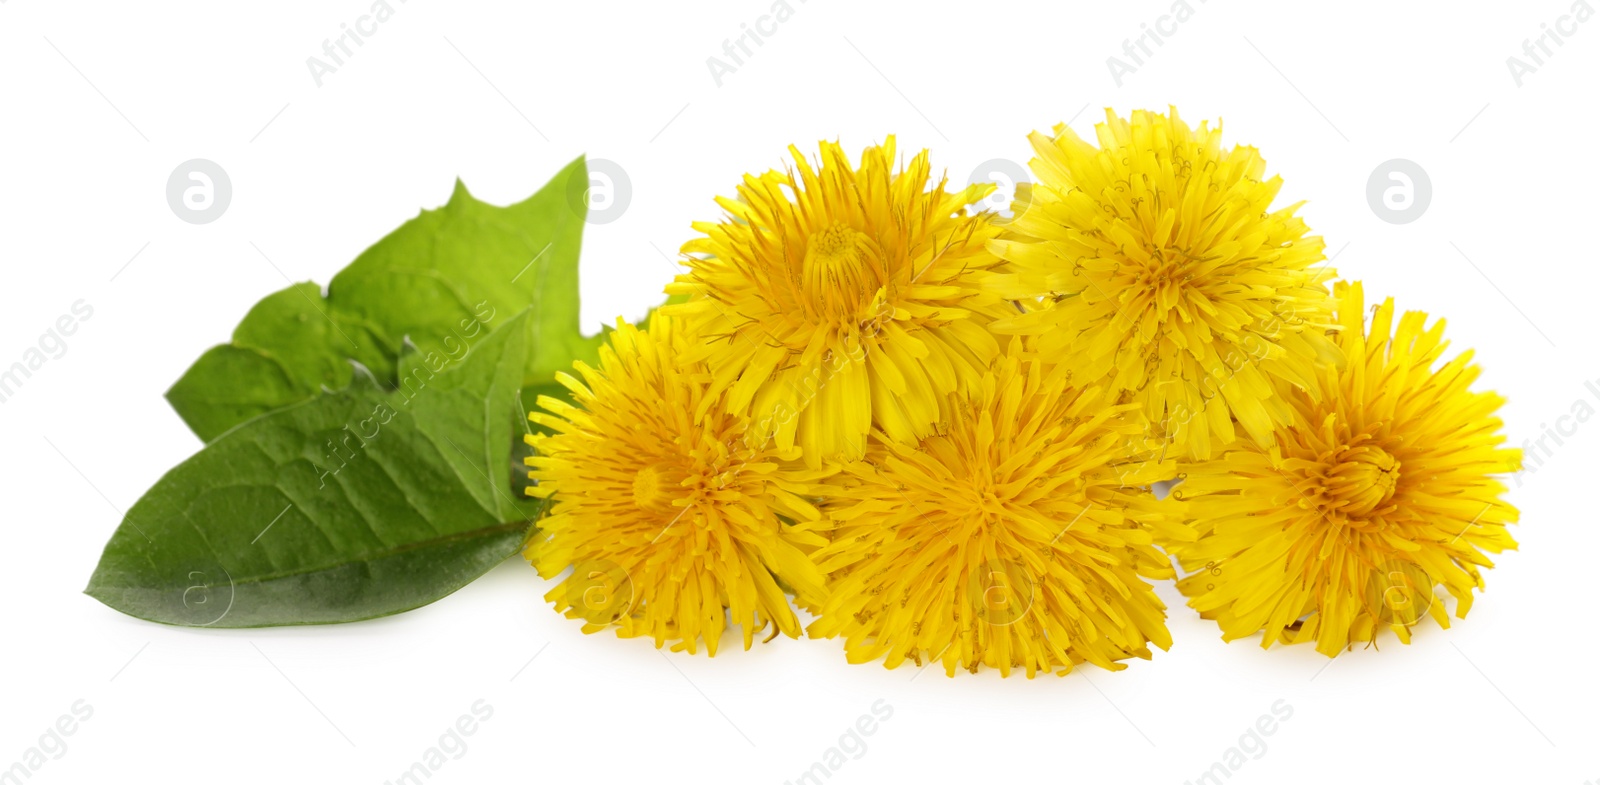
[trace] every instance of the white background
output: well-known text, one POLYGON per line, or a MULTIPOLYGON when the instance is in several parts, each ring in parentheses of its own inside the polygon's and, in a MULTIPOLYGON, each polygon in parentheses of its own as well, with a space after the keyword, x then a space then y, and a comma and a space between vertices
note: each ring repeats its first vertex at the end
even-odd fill
POLYGON ((719 88, 705 63, 771 2, 495 4, 410 0, 319 88, 305 62, 370 7, 369 0, 271 3, 77 3, 5 0, 0 18, 0 366, 16 361, 79 298, 95 313, 0 411, 4 517, 0 537, 0 770, 10 766, 79 698, 95 712, 29 782, 385 782, 401 774, 480 698, 495 712, 429 782, 543 781, 784 783, 804 773, 880 698, 894 711, 829 783, 994 781, 1182 783, 1200 776, 1281 698, 1294 713, 1229 783, 1380 781, 1581 783, 1600 777, 1592 554, 1600 544, 1592 490, 1600 423, 1582 424, 1511 492, 1524 520, 1469 619, 1328 661, 1308 646, 1262 650, 1247 640, 1228 645, 1166 585, 1175 647, 1116 674, 1085 666, 1067 678, 1013 679, 847 665, 837 642, 781 640, 747 653, 730 644, 717 659, 659 654, 648 641, 584 635, 540 600, 548 585, 517 560, 430 608, 348 626, 244 631, 173 629, 124 617, 80 593, 120 515, 165 471, 200 447, 161 395, 204 348, 224 340, 249 306, 290 279, 322 281, 419 209, 444 203, 457 176, 492 203, 521 200, 577 154, 616 161, 632 180, 632 201, 617 221, 588 227, 582 264, 585 328, 644 312, 673 272, 652 244, 671 254, 744 172, 781 165, 785 146, 838 137, 853 151, 892 131, 908 151, 927 146, 958 183, 986 159, 1028 159, 1025 133, 1067 120, 1086 137, 1103 109, 1178 107, 1189 120, 1225 117, 1226 141, 1257 145, 1329 246, 1340 272, 1409 307, 1449 317, 1453 348, 1476 347, 1486 386, 1503 392, 1512 443, 1535 438, 1581 401, 1600 411, 1594 337, 1597 21, 1585 23, 1519 88, 1505 62, 1568 10, 1568 0, 1510 4, 1193 2, 1194 14, 1119 87, 1105 64, 1172 3, 891 4, 808 0, 719 88), (165 200, 166 178, 182 160, 215 160, 232 176, 233 202, 220 220, 200 227, 177 220, 165 200), (1432 176, 1433 202, 1417 222, 1396 226, 1378 220, 1364 196, 1369 173, 1390 158, 1414 160, 1432 176))

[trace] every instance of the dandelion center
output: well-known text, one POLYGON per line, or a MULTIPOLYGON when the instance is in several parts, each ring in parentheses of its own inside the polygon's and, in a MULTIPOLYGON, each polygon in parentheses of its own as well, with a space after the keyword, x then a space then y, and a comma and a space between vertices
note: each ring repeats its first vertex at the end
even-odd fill
POLYGON ((657 512, 670 512, 673 508, 672 502, 680 494, 684 474, 663 463, 657 463, 639 469, 635 475, 632 487, 633 501, 640 509, 657 512))
POLYGON ((1400 474, 1400 461, 1381 448, 1371 445, 1363 445, 1342 450, 1333 468, 1328 488, 1334 507, 1353 517, 1368 517, 1393 498, 1400 474))
POLYGON ((861 233, 841 223, 834 223, 810 237, 802 265, 802 287, 808 301, 824 315, 851 318, 859 308, 860 301, 874 293, 879 287, 869 272, 859 246, 865 238, 861 233))
POLYGON ((1204 298, 1204 288, 1190 285, 1194 277, 1189 269, 1191 260, 1184 251, 1170 248, 1152 247, 1150 251, 1150 263, 1139 270, 1133 281, 1133 287, 1148 292, 1148 307, 1154 308, 1159 318, 1165 318, 1173 312, 1179 310, 1187 290, 1204 298))
POLYGON ((954 487, 938 498, 940 509, 954 516, 959 520, 972 521, 979 530, 986 524, 1002 519, 1006 514, 1004 502, 996 492, 992 483, 979 482, 965 487, 954 487))

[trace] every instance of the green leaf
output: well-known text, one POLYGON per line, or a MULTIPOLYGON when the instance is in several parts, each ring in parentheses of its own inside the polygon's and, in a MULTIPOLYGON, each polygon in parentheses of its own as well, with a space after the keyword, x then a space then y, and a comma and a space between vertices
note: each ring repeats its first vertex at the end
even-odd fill
POLYGON ((260 300, 237 326, 231 342, 206 351, 166 393, 181 418, 205 442, 248 419, 314 397, 323 389, 341 389, 351 382, 350 359, 363 364, 384 386, 397 386, 397 358, 406 338, 424 354, 439 352, 452 356, 508 315, 532 307, 532 348, 522 376, 525 385, 548 384, 576 359, 595 360, 602 337, 583 338, 579 328, 578 259, 586 207, 580 195, 589 175, 580 157, 531 197, 510 207, 496 207, 473 198, 459 181, 449 202, 439 209, 424 211, 373 245, 333 278, 325 295, 315 283, 298 283, 260 300))
POLYGON ((387 391, 363 368, 354 369, 348 388, 266 414, 229 431, 166 474, 130 510, 108 544, 85 592, 115 609, 147 620, 189 626, 244 627, 353 621, 406 611, 446 596, 516 552, 531 527, 530 517, 508 479, 517 396, 528 364, 531 311, 524 311, 478 341, 459 358, 402 345, 395 365, 400 389, 387 391))

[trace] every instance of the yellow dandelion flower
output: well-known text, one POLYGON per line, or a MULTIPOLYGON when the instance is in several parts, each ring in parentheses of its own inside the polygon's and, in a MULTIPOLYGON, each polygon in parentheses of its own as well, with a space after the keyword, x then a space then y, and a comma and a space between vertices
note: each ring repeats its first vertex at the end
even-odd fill
POLYGON ((1111 405, 1099 391, 1069 388, 1064 368, 1047 369, 1020 350, 1015 340, 969 397, 956 401, 948 430, 911 446, 876 437, 865 461, 849 465, 829 480, 836 501, 822 528, 832 541, 812 555, 829 576, 831 594, 807 632, 816 637, 842 637, 851 663, 883 658, 886 667, 937 659, 951 676, 958 666, 976 672, 984 664, 1008 675, 1013 668, 1064 674, 1083 660, 1113 670, 1127 657, 1150 658, 1148 643, 1170 646, 1163 605, 1147 579, 1173 577, 1170 561, 1151 544, 1153 527, 1181 537, 1161 506, 1142 486, 1173 467, 1127 461, 1125 443, 1140 427, 1129 405, 1111 405))
POLYGON ((873 425, 898 439, 912 440, 930 433, 941 419, 948 393, 971 387, 1000 349, 985 325, 1007 307, 1000 298, 980 292, 968 274, 999 264, 985 245, 998 234, 990 213, 967 214, 966 208, 993 189, 986 184, 948 193, 943 178, 931 187, 928 151, 919 152, 901 171, 894 171, 895 143, 891 136, 883 145, 866 148, 856 169, 839 144, 824 142, 816 169, 793 147, 794 170, 745 176, 736 199, 718 198, 727 215, 721 223, 694 223, 701 236, 683 245, 687 270, 666 291, 690 296, 690 302, 664 309, 685 317, 703 342, 690 356, 710 363, 714 390, 728 389, 732 408, 751 406, 757 426, 784 448, 799 444, 812 467, 833 457, 860 458, 873 425))
POLYGON ((1485 555, 1516 547, 1505 525, 1517 521, 1518 511, 1499 497, 1507 488, 1492 475, 1518 470, 1522 451, 1502 447, 1501 396, 1467 389, 1480 373, 1469 350, 1434 369, 1445 348, 1443 319, 1426 326, 1427 314, 1407 311, 1395 325, 1392 299, 1373 309, 1370 331, 1364 332, 1361 284, 1336 284, 1343 368, 1321 368, 1312 390, 1284 392, 1295 417, 1277 430, 1268 448, 1240 441, 1214 460, 1179 466, 1185 477, 1174 492, 1199 534, 1198 541, 1174 547, 1185 570, 1195 572, 1178 583, 1192 607, 1219 623, 1227 641, 1264 631, 1263 646, 1316 640, 1316 650, 1331 657, 1357 642, 1370 642, 1385 625, 1409 644, 1410 628, 1427 615, 1448 628, 1448 618, 1434 588, 1441 586, 1457 599, 1457 615, 1464 618, 1491 562, 1485 555))
POLYGON ((687 341, 680 326, 657 312, 647 332, 622 322, 601 350, 598 369, 576 363, 582 381, 563 373, 559 381, 573 393, 577 405, 543 395, 530 418, 553 432, 527 437, 538 453, 528 459, 531 495, 554 500, 526 554, 546 579, 573 567, 573 573, 545 596, 567 617, 585 619, 585 633, 615 625, 620 637, 647 636, 694 654, 701 639, 712 656, 729 621, 742 627, 745 648, 766 625, 795 638, 801 627, 785 596, 785 586, 813 599, 823 594, 822 577, 802 551, 822 542, 816 535, 805 535, 783 520, 817 520, 820 514, 810 501, 824 472, 811 470, 766 444, 749 440, 748 420, 710 390, 710 377, 702 367, 682 360, 687 341))
POLYGON ((1169 115, 1137 110, 1128 121, 1107 110, 1107 121, 1097 126, 1098 148, 1060 124, 1052 137, 1036 132, 1029 136, 1037 157, 1029 163, 1038 181, 1018 198, 1011 236, 990 244, 1008 263, 1007 272, 987 278, 991 290, 1024 303, 1030 312, 1000 321, 994 329, 1007 334, 1041 334, 1047 354, 1071 353, 1083 384, 1103 381, 1113 393, 1138 402, 1151 427, 1145 449, 1204 457, 1235 438, 1235 423, 1260 444, 1269 444, 1274 425, 1288 421, 1289 409, 1274 393, 1274 379, 1309 386, 1316 360, 1331 357, 1332 349, 1323 336, 1332 306, 1324 283, 1334 275, 1322 265, 1324 245, 1295 214, 1299 204, 1272 211, 1282 178, 1264 179, 1265 162, 1254 147, 1221 148, 1221 128, 1190 128, 1173 109, 1169 115))

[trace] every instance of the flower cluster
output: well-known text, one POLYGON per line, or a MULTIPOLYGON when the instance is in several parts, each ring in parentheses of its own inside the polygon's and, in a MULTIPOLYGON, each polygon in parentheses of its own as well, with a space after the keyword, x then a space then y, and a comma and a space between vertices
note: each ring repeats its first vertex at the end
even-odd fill
POLYGON ((1083 661, 1114 670, 1172 644, 1153 582, 1174 577, 1190 605, 1232 639, 1261 633, 1263 644, 1311 641, 1329 657, 1388 628, 1404 642, 1425 617, 1448 626, 1440 586, 1465 616, 1492 553, 1515 547, 1504 526, 1518 517, 1494 475, 1517 470, 1520 451, 1503 447, 1498 396, 1469 389, 1477 374, 1470 351, 1444 361, 1443 324, 1384 302, 1365 324, 1361 284, 1332 281, 1322 242, 1289 207, 1273 207, 1282 184, 1253 147, 1223 148, 1220 129, 1142 110, 1125 119, 1109 111, 1092 144, 1065 127, 1032 135, 1034 184, 1019 189, 1010 221, 974 208, 991 186, 956 188, 934 175, 927 150, 898 165, 894 138, 864 150, 856 164, 838 144, 824 142, 814 162, 792 147, 790 168, 744 177, 720 221, 696 223, 667 304, 639 328, 620 322, 596 366, 562 376, 572 400, 540 396, 529 492, 552 503, 526 553, 546 578, 564 576, 546 598, 588 630, 654 638, 657 646, 714 653, 727 626, 739 626, 747 649, 759 633, 841 639, 850 662, 940 663, 943 670, 1065 673, 1083 661), (1159 500, 1151 487, 1176 478, 1176 490, 1159 500), (804 625, 789 599, 814 617, 804 625))

